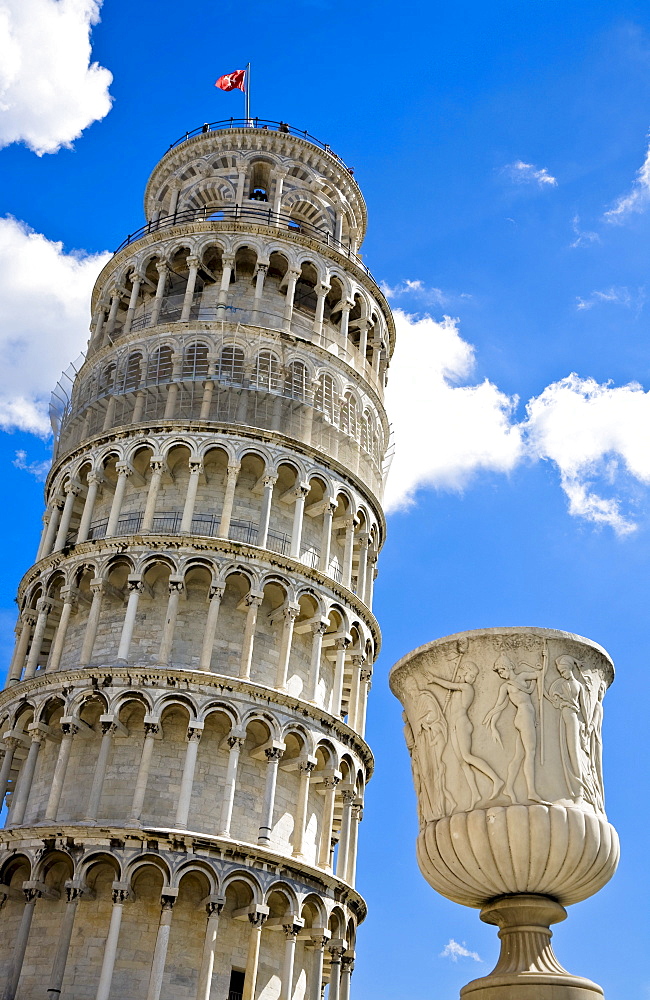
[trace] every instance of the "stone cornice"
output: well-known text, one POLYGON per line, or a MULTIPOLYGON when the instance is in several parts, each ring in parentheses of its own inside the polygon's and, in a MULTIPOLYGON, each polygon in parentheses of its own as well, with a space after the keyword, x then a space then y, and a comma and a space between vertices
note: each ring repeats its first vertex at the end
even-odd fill
POLYGON ((156 842, 155 853, 181 853, 185 858, 189 852, 217 862, 227 862, 253 868, 262 867, 264 871, 278 877, 288 877, 316 891, 323 890, 330 898, 350 908, 360 923, 367 914, 367 904, 358 892, 334 876, 319 869, 261 846, 200 833, 146 825, 133 827, 110 824, 77 825, 73 823, 65 823, 18 827, 0 830, 0 860, 3 853, 17 853, 20 849, 41 852, 44 846, 69 852, 79 857, 79 849, 96 851, 104 848, 107 852, 130 859, 130 852, 145 853, 152 840, 156 842))
POLYGON ((212 672, 161 666, 129 666, 105 664, 96 666, 41 673, 30 679, 14 684, 0 692, 0 711, 15 700, 21 701, 36 693, 46 692, 50 689, 58 690, 74 683, 83 682, 94 690, 117 686, 114 681, 122 679, 125 688, 146 690, 152 686, 161 686, 166 692, 190 690, 185 685, 192 685, 195 690, 218 688, 221 695, 225 692, 237 692, 268 706, 272 703, 319 724, 327 733, 355 752, 364 763, 368 781, 374 771, 374 757, 367 743, 352 728, 326 711, 293 696, 254 682, 212 672))

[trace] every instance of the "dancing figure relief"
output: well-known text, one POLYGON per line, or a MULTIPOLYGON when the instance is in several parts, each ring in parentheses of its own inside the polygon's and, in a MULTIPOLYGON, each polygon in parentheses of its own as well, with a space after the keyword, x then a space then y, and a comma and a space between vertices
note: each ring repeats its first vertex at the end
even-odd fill
POLYGON ((504 747, 498 722, 509 703, 514 709, 515 748, 507 770, 504 792, 514 804, 518 801, 514 785, 522 769, 529 801, 544 802, 536 787, 536 760, 538 736, 538 714, 534 698, 535 693, 540 691, 544 662, 534 666, 524 663, 517 663, 508 652, 502 651, 492 667, 502 681, 497 699, 493 707, 484 718, 484 724, 488 725, 498 745, 504 747))

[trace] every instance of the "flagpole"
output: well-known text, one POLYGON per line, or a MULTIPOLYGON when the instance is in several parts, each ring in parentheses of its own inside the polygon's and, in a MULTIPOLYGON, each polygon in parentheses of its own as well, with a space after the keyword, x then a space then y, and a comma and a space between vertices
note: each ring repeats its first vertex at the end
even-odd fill
POLYGON ((248 126, 250 120, 250 62, 248 62, 246 68, 246 77, 245 100, 245 115, 248 126))

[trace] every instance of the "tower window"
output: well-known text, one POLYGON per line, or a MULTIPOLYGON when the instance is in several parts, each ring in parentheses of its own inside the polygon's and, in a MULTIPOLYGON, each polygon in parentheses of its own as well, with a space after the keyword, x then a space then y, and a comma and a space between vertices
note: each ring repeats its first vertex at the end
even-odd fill
POLYGON ((241 1000, 244 991, 245 973, 243 970, 232 969, 230 979, 228 996, 228 1000, 241 1000))

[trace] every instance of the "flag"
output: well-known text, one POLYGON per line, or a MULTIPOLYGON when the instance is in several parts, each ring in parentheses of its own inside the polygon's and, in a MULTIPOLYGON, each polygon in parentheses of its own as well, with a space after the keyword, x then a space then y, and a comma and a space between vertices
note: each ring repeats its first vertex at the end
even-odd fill
POLYGON ((231 91, 235 88, 245 92, 246 89, 245 84, 246 70, 236 70, 217 79, 215 86, 224 91, 231 91))

